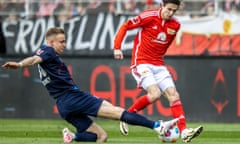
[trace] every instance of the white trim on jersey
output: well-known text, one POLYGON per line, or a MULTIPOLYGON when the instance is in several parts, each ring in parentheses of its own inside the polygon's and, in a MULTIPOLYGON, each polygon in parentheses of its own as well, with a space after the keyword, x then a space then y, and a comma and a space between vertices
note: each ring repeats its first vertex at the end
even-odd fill
POLYGON ((134 54, 135 55, 134 60, 134 64, 130 67, 135 67, 137 64, 137 60, 138 52, 141 42, 141 37, 142 29, 140 28, 138 36, 138 43, 136 47, 136 50, 134 54))
POLYGON ((141 20, 142 19, 153 16, 158 16, 158 11, 154 10, 156 11, 148 11, 144 12, 141 14, 140 15, 141 20))

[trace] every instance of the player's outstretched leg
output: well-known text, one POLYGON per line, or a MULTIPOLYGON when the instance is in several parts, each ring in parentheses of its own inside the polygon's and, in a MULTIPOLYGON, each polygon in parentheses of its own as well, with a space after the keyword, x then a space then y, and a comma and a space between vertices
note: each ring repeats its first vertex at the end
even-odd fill
MULTIPOLYGON (((169 121, 165 121, 165 122, 161 120, 159 122, 159 126, 153 129, 160 135, 164 135, 167 131, 167 130, 176 125, 179 119, 180 118, 176 118, 174 119, 169 121)), ((126 122, 122 122, 121 120, 120 125, 120 132, 124 135, 128 135, 128 124, 126 122)))
POLYGON ((195 128, 187 128, 182 131, 181 135, 182 141, 187 143, 188 142, 189 142, 194 138, 198 136, 202 133, 203 129, 203 126, 199 126, 195 128))
POLYGON ((177 118, 175 118, 175 119, 167 121, 161 121, 163 120, 158 121, 160 122, 160 125, 157 127, 153 129, 159 134, 157 135, 161 136, 165 135, 165 133, 171 128, 176 125, 179 119, 177 118))

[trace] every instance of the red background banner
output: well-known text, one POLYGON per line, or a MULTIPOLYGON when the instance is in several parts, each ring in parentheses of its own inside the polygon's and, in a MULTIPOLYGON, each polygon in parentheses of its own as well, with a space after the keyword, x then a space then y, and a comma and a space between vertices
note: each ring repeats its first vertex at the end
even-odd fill
MULTIPOLYGON (((240 63, 238 57, 166 57, 167 66, 173 76, 180 94, 189 121, 224 122, 238 122, 240 118, 240 63)), ((146 93, 142 89, 137 89, 135 81, 132 77, 129 69, 130 59, 128 58, 122 61, 115 60, 111 57, 63 57, 75 81, 82 90, 89 91, 94 94, 110 101, 115 105, 117 105, 128 108, 135 99, 146 93)), ((37 67, 27 68, 19 70, 0 70, 0 117, 5 118, 60 118, 57 114, 57 110, 54 106, 54 102, 40 82, 38 75, 37 67)), ((161 100, 145 109, 141 113, 150 117, 159 119, 169 117, 170 113, 167 102, 162 96, 161 100)), ((19 58, 5 57, 1 59, 1 63, 8 60, 19 60, 19 58)))

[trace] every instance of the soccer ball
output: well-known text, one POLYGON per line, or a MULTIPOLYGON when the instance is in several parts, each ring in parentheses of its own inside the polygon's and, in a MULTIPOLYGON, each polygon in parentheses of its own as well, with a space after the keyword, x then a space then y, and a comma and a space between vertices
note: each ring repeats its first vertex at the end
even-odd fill
POLYGON ((175 126, 168 130, 166 134, 163 136, 159 136, 159 137, 162 141, 163 142, 167 142, 172 143, 176 142, 180 135, 180 132, 178 127, 176 126, 178 125, 175 126))

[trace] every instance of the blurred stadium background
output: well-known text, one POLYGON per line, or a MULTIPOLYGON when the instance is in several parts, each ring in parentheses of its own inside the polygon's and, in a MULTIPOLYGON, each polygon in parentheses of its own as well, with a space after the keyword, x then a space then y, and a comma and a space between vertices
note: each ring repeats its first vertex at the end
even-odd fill
MULTIPOLYGON (((120 24, 128 18, 133 17, 141 11, 151 8, 158 8, 161 4, 161 0, 0 0, 0 19, 1 28, 0 47, 1 51, 0 60, 1 65, 8 60, 19 60, 31 54, 44 42, 44 34, 47 28, 53 26, 63 26, 67 33, 67 47, 66 52, 63 56, 76 82, 82 89, 107 99, 114 104, 127 108, 132 102, 132 101, 145 93, 135 87, 135 82, 131 76, 129 68, 131 48, 133 36, 137 31, 129 32, 122 48, 126 57, 123 61, 113 60, 112 53, 113 38, 116 31, 120 24)), ((178 20, 182 23, 182 27, 177 37, 169 49, 166 58, 167 65, 173 76, 183 101, 189 122, 234 122, 238 123, 240 119, 240 64, 239 60, 240 50, 240 0, 183 0, 181 8, 177 14, 178 20)), ((59 119, 58 112, 53 101, 39 81, 36 68, 25 68, 17 71, 0 69, 0 118, 18 118, 59 119)), ((168 105, 164 99, 161 101, 151 106, 141 113, 152 118, 170 118, 170 112, 168 105)))

